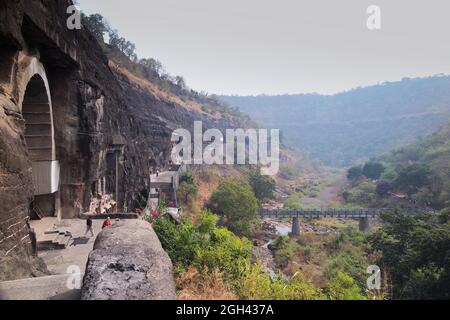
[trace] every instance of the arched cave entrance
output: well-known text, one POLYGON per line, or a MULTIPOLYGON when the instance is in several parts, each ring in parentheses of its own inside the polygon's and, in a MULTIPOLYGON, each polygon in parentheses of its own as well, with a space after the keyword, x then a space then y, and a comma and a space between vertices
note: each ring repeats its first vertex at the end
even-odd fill
POLYGON ((36 218, 44 216, 56 216, 59 212, 59 200, 57 196, 59 185, 59 163, 56 159, 54 136, 54 131, 51 99, 47 82, 39 74, 35 74, 28 82, 25 92, 22 105, 22 112, 25 123, 25 136, 29 157, 32 163, 32 167, 34 190, 35 197, 31 209, 32 218, 36 218))

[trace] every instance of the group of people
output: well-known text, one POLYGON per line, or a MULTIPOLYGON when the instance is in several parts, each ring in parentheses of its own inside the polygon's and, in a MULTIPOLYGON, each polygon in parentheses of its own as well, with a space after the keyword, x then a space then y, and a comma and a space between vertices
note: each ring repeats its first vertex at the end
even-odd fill
MULTIPOLYGON (((88 217, 86 221, 86 231, 84 236, 86 236, 90 231, 92 237, 94 234, 93 221, 91 217, 88 217)), ((102 229, 112 226, 112 222, 109 216, 104 221, 102 225, 102 229)))

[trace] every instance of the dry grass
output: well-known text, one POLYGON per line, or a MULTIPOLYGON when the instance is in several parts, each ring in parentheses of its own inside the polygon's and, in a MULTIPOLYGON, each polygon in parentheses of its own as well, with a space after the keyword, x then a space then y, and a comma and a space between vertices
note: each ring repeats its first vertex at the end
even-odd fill
POLYGON ((223 280, 221 273, 218 271, 206 274, 200 274, 198 270, 194 268, 191 268, 178 277, 176 282, 179 289, 178 294, 178 298, 181 300, 236 300, 239 298, 234 294, 233 294, 223 280))
MULTIPOLYGON (((164 91, 156 85, 147 80, 137 76, 130 72, 130 71, 111 60, 110 59, 109 64, 110 68, 123 75, 132 83, 147 91, 154 96, 155 100, 163 101, 171 103, 176 104, 184 108, 195 111, 201 113, 205 113, 202 109, 202 105, 195 101, 191 100, 184 101, 177 96, 169 92, 164 91)), ((215 116, 208 114, 212 117, 216 118, 220 118, 220 116, 215 116)))
POLYGON ((198 190, 196 199, 194 201, 192 208, 186 208, 185 212, 191 219, 194 224, 197 222, 197 215, 205 206, 209 200, 212 194, 219 186, 222 182, 228 179, 241 177, 242 174, 232 166, 222 165, 224 166, 217 165, 206 168, 194 166, 191 169, 196 181, 198 190))

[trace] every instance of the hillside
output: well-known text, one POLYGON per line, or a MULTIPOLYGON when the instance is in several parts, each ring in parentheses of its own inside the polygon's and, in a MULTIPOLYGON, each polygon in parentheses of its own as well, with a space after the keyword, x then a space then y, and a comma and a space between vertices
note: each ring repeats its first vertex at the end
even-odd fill
POLYGON ((435 76, 435 77, 411 79, 407 78, 399 82, 392 82, 364 88, 360 88, 330 96, 315 94, 268 96, 221 96, 224 100, 248 114, 252 119, 269 127, 282 129, 285 144, 309 151, 311 157, 320 160, 327 165, 341 167, 349 166, 361 159, 366 159, 436 131, 450 119, 450 76, 435 76))
POLYGON ((433 134, 374 158, 363 166, 356 166, 349 169, 348 174, 352 187, 344 192, 344 197, 348 203, 372 207, 388 207, 403 206, 430 207, 438 210, 450 207, 450 126, 446 126, 433 134), (371 171, 369 163, 373 169, 379 166, 378 174, 376 169, 371 171), (375 176, 365 178, 371 174, 375 176))

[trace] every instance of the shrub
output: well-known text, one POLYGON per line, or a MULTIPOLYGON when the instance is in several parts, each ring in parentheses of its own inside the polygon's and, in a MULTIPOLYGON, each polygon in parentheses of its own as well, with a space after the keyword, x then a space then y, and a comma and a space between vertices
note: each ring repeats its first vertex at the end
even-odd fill
POLYGON ((315 288, 310 282, 304 279, 302 275, 299 272, 290 279, 285 279, 281 277, 277 277, 276 279, 271 279, 269 274, 264 271, 263 267, 259 264, 248 264, 242 271, 238 281, 234 282, 234 288, 241 299, 250 300, 310 300, 325 299, 320 289, 315 288))
POLYGON ((249 235, 253 232, 253 227, 255 223, 258 211, 258 202, 254 194, 249 185, 239 180, 229 180, 222 183, 219 187, 213 194, 210 200, 209 206, 213 211, 226 218, 226 225, 230 230, 239 235, 249 235))
POLYGON ((288 236, 279 236, 269 245, 269 249, 273 252, 275 262, 279 268, 285 268, 294 256, 299 249, 299 247, 296 242, 292 241, 288 236))
POLYGON ((366 300, 367 298, 361 294, 360 289, 353 278, 347 274, 339 271, 333 279, 329 282, 326 290, 328 294, 330 299, 335 300, 366 300))
POLYGON ((200 270, 218 270, 228 277, 236 277, 239 272, 241 266, 250 260, 251 252, 251 244, 249 240, 237 237, 225 228, 216 227, 217 217, 206 210, 200 214, 199 221, 199 225, 195 226, 190 222, 185 220, 181 224, 177 224, 171 220, 167 215, 156 220, 154 224, 154 228, 164 248, 171 258, 178 273, 185 271, 188 267, 193 266, 200 270))
POLYGON ((301 197, 300 194, 296 193, 291 195, 285 200, 283 207, 288 210, 301 210, 302 208, 300 201, 301 201, 301 197))

